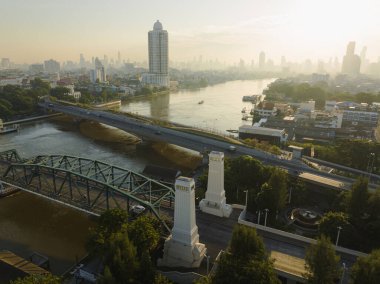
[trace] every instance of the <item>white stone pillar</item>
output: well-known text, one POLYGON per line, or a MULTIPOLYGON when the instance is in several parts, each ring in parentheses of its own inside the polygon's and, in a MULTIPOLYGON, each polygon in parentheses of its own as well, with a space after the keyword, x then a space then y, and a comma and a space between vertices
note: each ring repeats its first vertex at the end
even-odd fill
POLYGON ((232 211, 231 205, 226 204, 225 192, 224 187, 224 153, 220 152, 212 151, 209 155, 209 165, 208 182, 206 194, 204 199, 202 199, 199 205, 201 210, 206 213, 222 217, 229 217, 232 211))
POLYGON ((175 200, 174 223, 171 235, 165 241, 163 258, 158 261, 158 266, 181 267, 199 267, 206 253, 206 249, 205 245, 199 242, 198 228, 196 224, 195 213, 195 183, 192 178, 180 177, 176 179, 175 188, 175 200))

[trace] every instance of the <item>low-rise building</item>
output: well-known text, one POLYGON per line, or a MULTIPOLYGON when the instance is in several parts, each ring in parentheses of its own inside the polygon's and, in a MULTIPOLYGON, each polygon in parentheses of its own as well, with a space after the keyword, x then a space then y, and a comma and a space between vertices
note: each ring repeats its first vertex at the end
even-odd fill
POLYGON ((260 141, 267 141, 271 143, 279 145, 279 144, 284 143, 288 140, 287 139, 288 136, 283 128, 282 130, 263 127, 252 126, 248 125, 244 125, 240 127, 239 128, 239 138, 242 139, 256 139, 260 141))
POLYGON ((323 112, 315 112, 313 113, 314 123, 314 127, 321 128, 342 128, 343 114, 342 112, 333 112, 329 113, 323 112))
POLYGON ((369 126, 376 127, 378 123, 379 117, 379 113, 377 112, 364 111, 360 111, 353 109, 349 109, 347 110, 343 110, 343 122, 347 124, 362 126, 369 126))
POLYGON ((265 118, 278 115, 277 114, 277 109, 274 105, 274 103, 268 102, 262 102, 257 105, 254 110, 254 114, 260 117, 265 118))
POLYGON ((81 92, 77 91, 74 90, 74 85, 65 85, 67 86, 63 86, 69 90, 69 92, 64 94, 67 95, 74 97, 77 100, 79 100, 81 96, 81 92))

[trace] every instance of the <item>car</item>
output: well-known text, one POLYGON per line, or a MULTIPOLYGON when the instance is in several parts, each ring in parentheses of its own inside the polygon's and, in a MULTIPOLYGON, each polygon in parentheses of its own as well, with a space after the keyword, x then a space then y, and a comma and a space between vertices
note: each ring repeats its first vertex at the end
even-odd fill
POLYGON ((53 107, 55 106, 51 103, 49 103, 48 105, 49 107, 53 107))
POLYGON ((132 211, 132 213, 137 215, 143 213, 146 209, 144 206, 140 205, 133 205, 130 210, 131 213, 132 211))
POLYGON ((236 147, 232 145, 230 145, 227 150, 231 152, 235 152, 236 151, 236 147))
POLYGON ((161 135, 162 134, 161 131, 156 131, 155 134, 157 135, 161 135))

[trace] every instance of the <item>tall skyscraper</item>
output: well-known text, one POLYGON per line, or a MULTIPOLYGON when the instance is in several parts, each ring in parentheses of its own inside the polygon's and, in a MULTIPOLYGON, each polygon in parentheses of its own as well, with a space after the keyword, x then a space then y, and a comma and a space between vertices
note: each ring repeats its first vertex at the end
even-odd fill
POLYGON ((2 58, 1 61, 1 67, 5 69, 10 68, 10 59, 8 58, 2 58))
POLYGON ((342 69, 342 73, 354 76, 359 74, 360 73, 360 69, 361 61, 359 56, 355 54, 355 42, 353 41, 349 43, 347 47, 346 54, 343 58, 342 69))
POLYGON ((85 67, 86 63, 85 64, 85 59, 83 54, 80 54, 80 67, 83 68, 85 67))
POLYGON ((90 79, 92 83, 93 83, 100 82, 98 83, 106 82, 106 74, 105 69, 103 65, 100 60, 96 57, 94 61, 95 67, 95 69, 91 70, 90 73, 90 79))
POLYGON ((262 52, 264 51, 260 52, 259 57, 259 69, 263 70, 264 68, 265 70, 266 60, 266 56, 264 52, 262 52))
POLYGON ((144 74, 143 81, 144 83, 153 85, 162 86, 169 86, 168 67, 169 69, 168 43, 168 31, 164 30, 162 24, 157 20, 153 26, 153 30, 148 32, 148 41, 149 63, 149 74, 144 74))
POLYGON ((44 63, 45 71, 50 74, 59 73, 60 71, 60 63, 52 59, 44 61, 44 63))
POLYGON ((366 71, 367 68, 369 64, 368 60, 366 58, 367 48, 365 45, 362 49, 361 54, 360 52, 361 67, 361 71, 366 71))

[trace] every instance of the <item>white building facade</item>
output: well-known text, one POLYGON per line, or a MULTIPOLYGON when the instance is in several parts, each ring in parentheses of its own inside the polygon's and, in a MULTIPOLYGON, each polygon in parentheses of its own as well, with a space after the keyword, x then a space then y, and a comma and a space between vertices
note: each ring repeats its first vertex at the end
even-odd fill
POLYGON ((153 30, 148 32, 148 41, 149 63, 149 73, 143 75, 143 83, 159 86, 169 87, 169 78, 168 74, 169 62, 169 53, 168 40, 168 31, 164 30, 162 24, 157 20, 154 25, 153 30))

